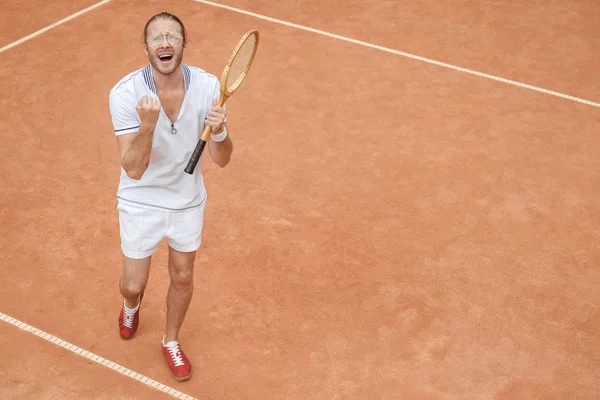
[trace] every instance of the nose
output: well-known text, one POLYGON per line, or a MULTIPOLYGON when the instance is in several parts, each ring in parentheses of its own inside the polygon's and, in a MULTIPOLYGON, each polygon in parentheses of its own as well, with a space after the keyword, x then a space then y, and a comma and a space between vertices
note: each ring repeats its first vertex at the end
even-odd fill
POLYGON ((159 47, 160 48, 170 47, 170 43, 168 41, 168 36, 167 34, 163 34, 162 36, 161 34, 161 39, 162 39, 161 43, 159 47))

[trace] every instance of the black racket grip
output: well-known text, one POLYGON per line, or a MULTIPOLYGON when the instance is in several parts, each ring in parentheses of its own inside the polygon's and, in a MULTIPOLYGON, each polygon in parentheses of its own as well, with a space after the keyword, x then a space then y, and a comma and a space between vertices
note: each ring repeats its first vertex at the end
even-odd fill
POLYGON ((201 156, 205 146, 207 142, 201 139, 200 140, 197 144, 193 153, 191 156, 189 161, 185 169, 185 172, 189 174, 193 174, 194 171, 201 156))

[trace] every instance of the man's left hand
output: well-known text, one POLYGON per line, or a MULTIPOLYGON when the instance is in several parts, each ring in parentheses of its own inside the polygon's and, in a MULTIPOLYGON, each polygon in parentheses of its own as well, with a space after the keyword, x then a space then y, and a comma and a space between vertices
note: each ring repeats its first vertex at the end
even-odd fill
POLYGON ((214 101, 210 112, 209 112, 205 121, 205 125, 211 126, 212 129, 211 134, 217 134, 223 131, 225 125, 226 115, 225 110, 217 105, 217 101, 214 101))

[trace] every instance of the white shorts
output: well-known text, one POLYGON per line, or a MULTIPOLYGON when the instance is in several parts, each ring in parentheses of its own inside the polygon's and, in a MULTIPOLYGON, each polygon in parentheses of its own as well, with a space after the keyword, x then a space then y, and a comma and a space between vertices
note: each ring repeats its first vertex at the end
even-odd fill
POLYGON ((118 202, 116 207, 119 213, 119 218, 121 242, 121 247, 124 255, 129 258, 140 259, 148 257, 154 254, 158 248, 162 240, 166 238, 170 247, 181 252, 189 252, 198 250, 200 246, 203 227, 205 202, 200 206, 184 211, 162 211, 142 208, 118 202))

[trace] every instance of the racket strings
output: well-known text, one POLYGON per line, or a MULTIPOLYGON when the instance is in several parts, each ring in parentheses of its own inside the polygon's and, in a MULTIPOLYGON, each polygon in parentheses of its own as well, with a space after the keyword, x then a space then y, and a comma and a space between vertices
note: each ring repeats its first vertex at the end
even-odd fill
POLYGON ((256 35, 253 34, 249 36, 245 42, 242 45, 232 61, 227 80, 227 86, 228 90, 233 90, 236 86, 240 77, 246 72, 252 60, 255 50, 257 42, 256 35))

